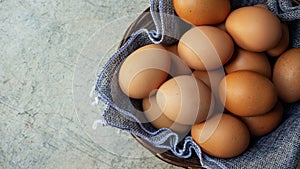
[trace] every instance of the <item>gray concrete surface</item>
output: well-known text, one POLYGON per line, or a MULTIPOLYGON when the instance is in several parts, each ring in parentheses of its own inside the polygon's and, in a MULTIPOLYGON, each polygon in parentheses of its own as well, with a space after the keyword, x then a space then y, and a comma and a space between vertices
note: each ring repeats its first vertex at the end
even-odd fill
POLYGON ((103 110, 103 105, 90 106, 89 92, 93 79, 104 61, 99 56, 104 53, 106 57, 113 52, 126 26, 140 13, 148 6, 148 0, 30 0, 0 0, 0 112, 0 168, 62 168, 66 169, 77 168, 110 168, 114 169, 121 168, 150 168, 177 168, 159 160, 135 142, 130 135, 112 128, 100 127, 93 131, 90 124, 98 118, 103 110), (124 24, 119 18, 130 15, 124 24), (108 48, 101 51, 102 45, 108 48), (106 36, 102 36, 101 32, 106 32, 106 36), (111 48, 110 43, 115 44, 111 48))
MULTIPOLYGON (((81 104, 74 101, 73 83, 73 79, 81 52, 89 39, 105 25, 121 17, 128 15, 139 15, 148 5, 148 0, 50 0, 0 0, 0 112, 0 168, 87 168, 176 168, 157 159, 146 151, 142 151, 132 156, 124 150, 126 145, 133 146, 135 141, 127 134, 109 128, 105 134, 109 133, 108 139, 124 135, 123 144, 117 145, 120 141, 107 140, 103 147, 97 140, 90 136, 82 126, 76 114, 76 105, 81 104), (125 152, 121 157, 118 152, 125 152)), ((111 38, 121 38, 112 34, 111 38)))

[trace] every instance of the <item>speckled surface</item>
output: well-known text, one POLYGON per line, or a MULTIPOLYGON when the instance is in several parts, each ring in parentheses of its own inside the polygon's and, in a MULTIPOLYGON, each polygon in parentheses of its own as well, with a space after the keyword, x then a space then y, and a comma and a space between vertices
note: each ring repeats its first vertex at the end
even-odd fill
POLYGON ((99 168, 103 169, 134 168, 144 169, 176 168, 159 160, 143 148, 127 133, 121 132, 115 129, 101 127, 92 131, 92 123, 103 110, 103 105, 91 106, 90 89, 97 72, 105 59, 100 57, 102 51, 107 56, 114 51, 121 37, 123 29, 148 6, 148 0, 67 0, 63 1, 57 0, 0 0, 0 138, 0 168, 56 168, 99 168), (94 49, 99 49, 102 45, 107 46, 107 50, 101 51, 94 49), (119 22, 122 17, 124 22, 119 22))
MULTIPOLYGON (((120 146, 116 145, 121 141, 109 141, 103 146, 96 139, 90 138, 77 117, 76 108, 80 102, 75 102, 77 96, 73 89, 74 72, 79 71, 77 66, 81 56, 80 54, 89 39, 106 24, 127 15, 139 15, 148 5, 148 0, 68 0, 64 1, 56 0, 0 0, 0 110, 0 168, 110 168, 176 168, 159 160, 149 153, 143 150, 135 155, 126 152, 125 145, 133 146, 135 141, 126 133, 121 133, 116 130, 108 129, 109 138, 116 138, 123 134, 125 138, 120 146), (121 157, 117 152, 124 152, 121 157)), ((112 38, 121 38, 111 34, 112 38)))

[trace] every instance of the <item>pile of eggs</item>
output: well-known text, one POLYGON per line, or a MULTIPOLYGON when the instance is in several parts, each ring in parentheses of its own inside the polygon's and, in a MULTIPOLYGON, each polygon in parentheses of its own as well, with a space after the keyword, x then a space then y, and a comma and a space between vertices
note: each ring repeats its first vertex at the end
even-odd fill
POLYGON ((265 135, 272 131, 280 124, 283 114, 282 102, 291 103, 300 100, 300 48, 289 48, 289 31, 287 25, 280 20, 262 4, 253 6, 244 7, 231 11, 229 0, 216 1, 206 0, 173 0, 174 8, 178 16, 183 20, 195 26, 183 34, 178 43, 172 46, 164 46, 157 44, 147 45, 138 49, 128 56, 122 64, 119 71, 118 80, 121 90, 130 98, 142 100, 143 110, 145 116, 152 125, 157 128, 169 128, 178 133, 190 133, 193 139, 201 148, 206 153, 219 158, 231 158, 243 153, 249 145, 251 137, 257 137, 265 135))

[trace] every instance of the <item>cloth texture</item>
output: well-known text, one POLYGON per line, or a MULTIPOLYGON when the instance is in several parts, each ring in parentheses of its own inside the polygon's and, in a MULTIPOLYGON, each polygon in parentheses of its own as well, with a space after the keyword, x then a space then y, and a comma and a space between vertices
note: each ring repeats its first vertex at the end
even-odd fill
MULTIPOLYGON (((134 51, 143 46, 150 44, 173 44, 181 31, 176 26, 176 22, 170 17, 175 15, 172 0, 150 0, 150 7, 151 15, 156 26, 155 30, 140 29, 131 35, 124 45, 119 48, 110 58, 98 76, 96 81, 95 88, 98 95, 98 99, 102 101, 107 105, 103 115, 106 124, 127 131, 140 137, 152 144, 155 147, 170 150, 175 155, 181 158, 188 158, 195 154, 199 157, 200 164, 205 168, 296 168, 300 155, 300 102, 285 105, 284 119, 279 127, 274 131, 265 136, 252 140, 251 144, 245 153, 234 158, 226 159, 215 158, 202 152, 198 145, 194 142, 190 136, 182 137, 166 128, 160 129, 155 129, 150 123, 143 123, 143 118, 141 115, 141 100, 130 99, 123 93, 118 85, 118 71, 124 59, 134 51)), ((242 0, 231 0, 232 9, 261 3, 265 3, 271 11, 279 17, 283 21, 287 22, 290 29, 291 40, 290 47, 300 47, 300 6, 296 6, 287 0, 242 0)))

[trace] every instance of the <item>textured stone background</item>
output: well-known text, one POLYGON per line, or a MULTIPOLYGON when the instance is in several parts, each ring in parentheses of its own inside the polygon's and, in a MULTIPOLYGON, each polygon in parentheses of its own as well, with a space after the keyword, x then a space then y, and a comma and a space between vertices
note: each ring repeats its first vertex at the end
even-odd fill
MULTIPOLYGON (((100 135, 110 134, 106 143, 106 147, 99 144, 101 137, 95 139, 89 137, 86 128, 82 126, 77 117, 76 111, 81 103, 73 100, 81 96, 74 95, 73 77, 85 78, 86 74, 79 76, 73 73, 78 71, 78 63, 84 56, 80 54, 89 39, 105 25, 121 17, 128 15, 139 15, 148 5, 148 0, 50 0, 0 0, 0 132, 0 168, 110 168, 114 169, 119 168, 176 168, 159 160, 139 146, 127 133, 123 133, 113 129, 101 130, 100 135), (125 148, 141 150, 138 152, 126 151, 125 148), (122 156, 113 152, 123 152, 122 156), (136 158, 137 155, 146 158, 136 158)), ((120 32, 111 33, 112 38, 122 38, 117 36, 120 32)))
MULTIPOLYGON (((148 0, 29 0, 0 0, 0 106, 0 168, 114 168, 175 168, 151 156, 147 158, 123 158, 102 148, 99 144, 89 139, 78 121, 74 106, 72 88, 74 71, 78 56, 86 42, 92 35, 104 25, 125 15, 141 13, 148 5, 148 0)), ((135 142, 132 138, 127 142, 135 142)), ((118 147, 112 143, 111 147, 118 147)), ((111 134, 118 136, 116 132, 111 134)))

